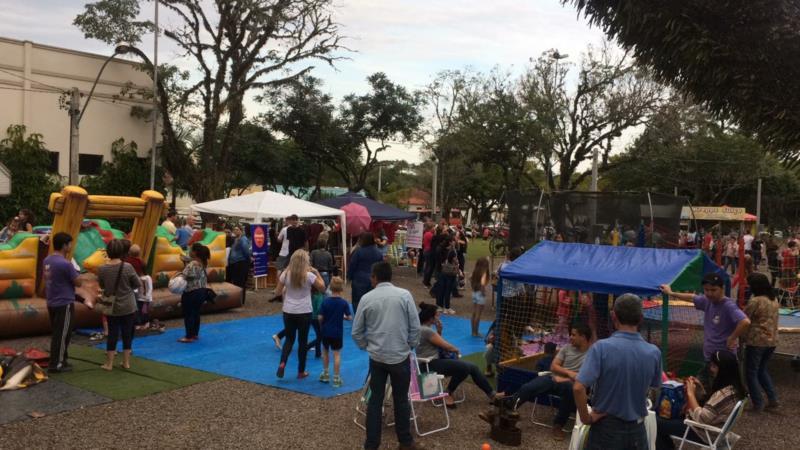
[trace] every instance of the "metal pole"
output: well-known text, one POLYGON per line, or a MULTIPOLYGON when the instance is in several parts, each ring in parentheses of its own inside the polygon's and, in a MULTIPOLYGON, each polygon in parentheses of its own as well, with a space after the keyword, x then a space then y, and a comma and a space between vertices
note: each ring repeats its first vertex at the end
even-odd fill
POLYGON ((434 221, 437 219, 436 214, 437 205, 438 185, 437 181, 438 169, 438 162, 435 160, 433 160, 432 192, 432 209, 431 216, 434 221))
POLYGON ((757 195, 756 214, 757 218, 756 225, 756 233, 760 233, 761 217, 761 210, 762 188, 762 178, 758 178, 757 187, 757 195))
POLYGON ((80 102, 80 93, 79 88, 75 87, 71 89, 70 106, 68 111, 70 118, 70 132, 69 155, 69 164, 68 181, 70 185, 78 185, 79 181, 79 122, 81 113, 80 102))
POLYGON ((381 191, 382 179, 382 166, 380 163, 378 166, 379 170, 378 179, 378 193, 382 192, 381 191))
MULTIPOLYGON (((158 107, 157 84, 158 76, 157 72, 158 68, 158 45, 159 23, 158 18, 159 4, 159 0, 155 0, 155 13, 154 22, 155 26, 154 41, 153 76, 153 115, 152 138, 151 168, 150 179, 150 189, 154 191, 155 185, 155 176, 157 145, 158 111, 158 107)), ((175 208, 174 204, 170 207, 175 208)), ((174 184, 172 189, 175 189, 174 184)))
POLYGON ((591 191, 596 192, 598 191, 598 151, 596 147, 593 150, 592 173, 591 171, 591 191))

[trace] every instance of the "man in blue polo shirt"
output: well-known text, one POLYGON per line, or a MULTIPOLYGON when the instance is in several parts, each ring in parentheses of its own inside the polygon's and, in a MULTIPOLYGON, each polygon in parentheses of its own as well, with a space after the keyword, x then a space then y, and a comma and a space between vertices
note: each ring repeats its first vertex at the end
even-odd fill
POLYGON ((646 401, 649 388, 658 388, 661 384, 661 352, 657 347, 646 342, 637 331, 643 317, 641 298, 632 294, 625 294, 616 299, 611 316, 616 330, 609 338, 598 341, 588 351, 574 384, 574 395, 578 413, 582 422, 591 425, 586 449, 595 450, 608 449, 623 450, 646 449, 648 445, 644 419, 647 415, 646 401), (591 414, 587 406, 587 390, 590 386, 593 390, 591 414))

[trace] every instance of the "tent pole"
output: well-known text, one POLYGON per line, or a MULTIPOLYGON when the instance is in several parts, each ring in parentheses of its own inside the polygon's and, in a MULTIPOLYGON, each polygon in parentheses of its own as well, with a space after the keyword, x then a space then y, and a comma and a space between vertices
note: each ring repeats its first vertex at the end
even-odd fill
POLYGON ((661 337, 662 371, 667 372, 668 337, 669 327, 669 296, 665 294, 662 294, 662 314, 661 337))
POLYGON ((542 201, 543 199, 544 192, 543 189, 540 193, 540 195, 537 207, 534 226, 534 244, 539 242, 539 238, 538 232, 539 230, 539 215, 541 208, 542 201))
POLYGON ((346 216, 343 212, 340 216, 341 227, 342 258, 342 276, 346 286, 347 278, 347 248, 346 244, 347 240, 346 235, 347 235, 346 220, 346 216))

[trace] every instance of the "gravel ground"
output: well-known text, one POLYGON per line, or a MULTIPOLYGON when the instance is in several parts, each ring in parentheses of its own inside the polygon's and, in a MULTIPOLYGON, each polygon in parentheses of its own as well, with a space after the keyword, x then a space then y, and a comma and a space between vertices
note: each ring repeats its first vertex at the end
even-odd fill
MULTIPOLYGON (((222 379, 147 397, 85 408, 42 418, 0 426, 0 449, 59 448, 224 448, 315 449, 319 448, 354 449, 362 445, 364 433, 352 421, 359 394, 355 393, 330 399, 323 399, 232 379, 222 379)), ((777 412, 760 414, 746 413, 734 430, 745 438, 737 445, 739 449, 767 449, 800 448, 800 436, 793 433, 797 419, 789 413, 800 400, 800 375, 791 371, 786 359, 776 359, 771 367, 783 406, 777 412)), ((477 449, 488 440, 488 426, 477 418, 477 413, 488 406, 484 396, 472 383, 464 383, 468 399, 451 413, 451 429, 418 440, 428 448, 445 449, 477 449)), ((276 313, 281 309, 279 304, 266 302, 270 296, 266 291, 249 292, 246 307, 202 317, 205 323, 276 313)), ((523 448, 566 449, 568 444, 552 440, 548 430, 529 421, 530 408, 525 406, 520 424, 523 434, 523 448)), ((395 283, 411 290, 417 300, 431 298, 411 270, 402 268, 396 272, 395 283)), ((21 348, 29 346, 47 347, 49 339, 45 336, 1 341, 0 345, 21 348)), ((453 307, 460 316, 469 316, 471 305, 468 297, 453 300, 453 307)), ((793 353, 798 352, 798 336, 786 336, 781 351, 793 353)), ((383 448, 396 448, 397 442, 392 428, 384 428, 383 448)), ((433 414, 441 414, 440 410, 428 407, 423 410, 424 422, 432 426, 433 414)), ((182 327, 181 319, 166 321, 167 327, 182 327)), ((492 311, 489 307, 483 313, 483 320, 492 320, 492 311)), ((506 448, 493 443, 495 449, 506 448)))

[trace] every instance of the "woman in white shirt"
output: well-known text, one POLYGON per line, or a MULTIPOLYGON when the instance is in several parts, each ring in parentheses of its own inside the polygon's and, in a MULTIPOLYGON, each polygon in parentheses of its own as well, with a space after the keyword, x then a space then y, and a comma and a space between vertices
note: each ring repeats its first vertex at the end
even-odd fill
POLYGON ((305 370, 306 363, 308 335, 312 317, 312 288, 323 292, 325 287, 323 279, 317 270, 310 265, 309 254, 305 250, 299 249, 292 254, 288 267, 279 277, 276 292, 283 295, 283 316, 285 335, 285 342, 282 348, 281 360, 277 373, 277 378, 283 378, 286 365, 297 335, 298 343, 298 379, 306 378, 309 374, 305 370))

